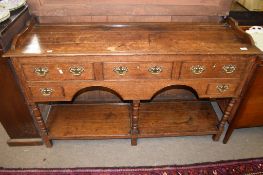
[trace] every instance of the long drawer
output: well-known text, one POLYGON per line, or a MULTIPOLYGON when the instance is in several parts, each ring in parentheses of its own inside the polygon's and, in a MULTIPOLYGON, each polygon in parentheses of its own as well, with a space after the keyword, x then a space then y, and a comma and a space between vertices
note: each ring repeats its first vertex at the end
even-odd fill
POLYGON ((112 80, 133 79, 172 79, 172 75, 173 63, 171 62, 121 62, 123 63, 117 62, 108 62, 103 64, 103 71, 104 79, 107 80, 112 80))
POLYGON ((67 63, 43 63, 39 62, 41 63, 33 63, 23 64, 22 66, 23 72, 25 75, 27 81, 51 81, 72 80, 93 80, 94 78, 93 67, 91 63, 78 63, 80 62, 72 63, 73 62, 67 63))
POLYGON ((182 67, 180 73, 180 79, 187 79, 206 78, 241 78, 244 73, 245 68, 246 70, 247 63, 245 62, 231 62, 227 61, 217 62, 210 62, 206 61, 202 62, 198 61, 200 62, 184 62, 182 63, 182 67))

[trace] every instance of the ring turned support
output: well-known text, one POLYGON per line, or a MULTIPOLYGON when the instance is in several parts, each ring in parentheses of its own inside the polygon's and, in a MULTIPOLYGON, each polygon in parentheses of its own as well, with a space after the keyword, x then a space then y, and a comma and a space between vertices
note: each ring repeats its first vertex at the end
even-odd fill
POLYGON ((137 141, 139 132, 138 126, 139 114, 140 101, 138 100, 134 100, 132 103, 132 113, 131 128, 131 144, 132 146, 136 146, 137 145, 137 141))

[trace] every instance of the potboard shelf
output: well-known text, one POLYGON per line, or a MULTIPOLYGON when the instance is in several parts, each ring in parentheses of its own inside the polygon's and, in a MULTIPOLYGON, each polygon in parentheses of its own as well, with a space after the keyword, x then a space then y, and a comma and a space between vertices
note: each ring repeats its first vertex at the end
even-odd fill
POLYGON ((184 101, 186 102, 152 103, 142 103, 140 110, 139 121, 140 137, 145 137, 168 136, 197 135, 216 134, 218 130, 217 126, 218 120, 216 115, 210 102, 200 101, 184 101))
POLYGON ((47 125, 49 132, 49 137, 53 139, 94 139, 117 138, 129 138, 130 127, 129 110, 129 105, 125 104, 99 104, 97 105, 56 105, 51 108, 48 118, 47 125))
MULTIPOLYGON (((130 105, 127 103, 118 103, 114 104, 93 104, 57 105, 53 105, 49 113, 47 124, 50 139, 95 139, 130 138, 131 122, 130 105)), ((191 135, 199 135, 216 134, 218 130, 216 126, 218 122, 216 115, 210 103, 211 102, 197 101, 187 101, 183 102, 163 102, 141 103, 139 111, 139 121, 138 125, 139 131, 138 137, 155 137, 168 136, 191 135)))

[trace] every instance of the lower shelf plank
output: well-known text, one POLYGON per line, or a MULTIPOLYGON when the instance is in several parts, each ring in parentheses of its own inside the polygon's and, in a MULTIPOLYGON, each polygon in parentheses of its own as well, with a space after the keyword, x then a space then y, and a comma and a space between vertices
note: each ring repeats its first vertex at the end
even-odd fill
MULTIPOLYGON (((56 105, 52 106, 47 123, 49 134, 48 133, 50 139, 100 139, 123 138, 131 138, 130 130, 131 126, 130 113, 131 113, 129 104, 121 103, 116 104, 84 104, 56 105)), ((138 137, 142 138, 147 137, 162 137, 175 136, 198 135, 203 135, 216 134, 218 131, 217 125, 218 121, 217 117, 210 102, 198 101, 185 101, 183 102, 163 102, 141 103, 139 114, 139 133, 138 137)))
POLYGON ((186 101, 182 102, 174 102, 152 103, 142 103, 139 114, 139 130, 140 132, 139 137, 155 137, 172 136, 201 135, 216 134, 218 131, 217 125, 218 121, 217 117, 210 102, 202 101, 186 101))
POLYGON ((47 125, 49 133, 49 138, 54 139, 94 139, 117 138, 129 138, 130 134, 130 124, 129 109, 129 105, 121 104, 100 104, 96 105, 60 105, 52 106, 49 114, 49 118, 47 122, 47 125))

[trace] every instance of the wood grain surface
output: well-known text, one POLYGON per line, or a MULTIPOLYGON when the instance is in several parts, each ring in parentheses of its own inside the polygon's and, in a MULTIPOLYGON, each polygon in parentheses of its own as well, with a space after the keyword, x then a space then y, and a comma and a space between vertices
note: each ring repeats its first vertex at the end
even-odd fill
POLYGON ((14 45, 12 46, 17 48, 5 55, 9 57, 12 56, 51 56, 94 55, 127 55, 150 54, 160 54, 164 55, 171 54, 203 54, 207 55, 212 54, 238 54, 242 55, 253 54, 258 54, 259 50, 255 47, 241 40, 231 28, 222 25, 182 24, 170 23, 164 24, 160 23, 142 24, 123 24, 101 24, 79 25, 35 25, 27 31, 27 35, 22 35, 14 45))

